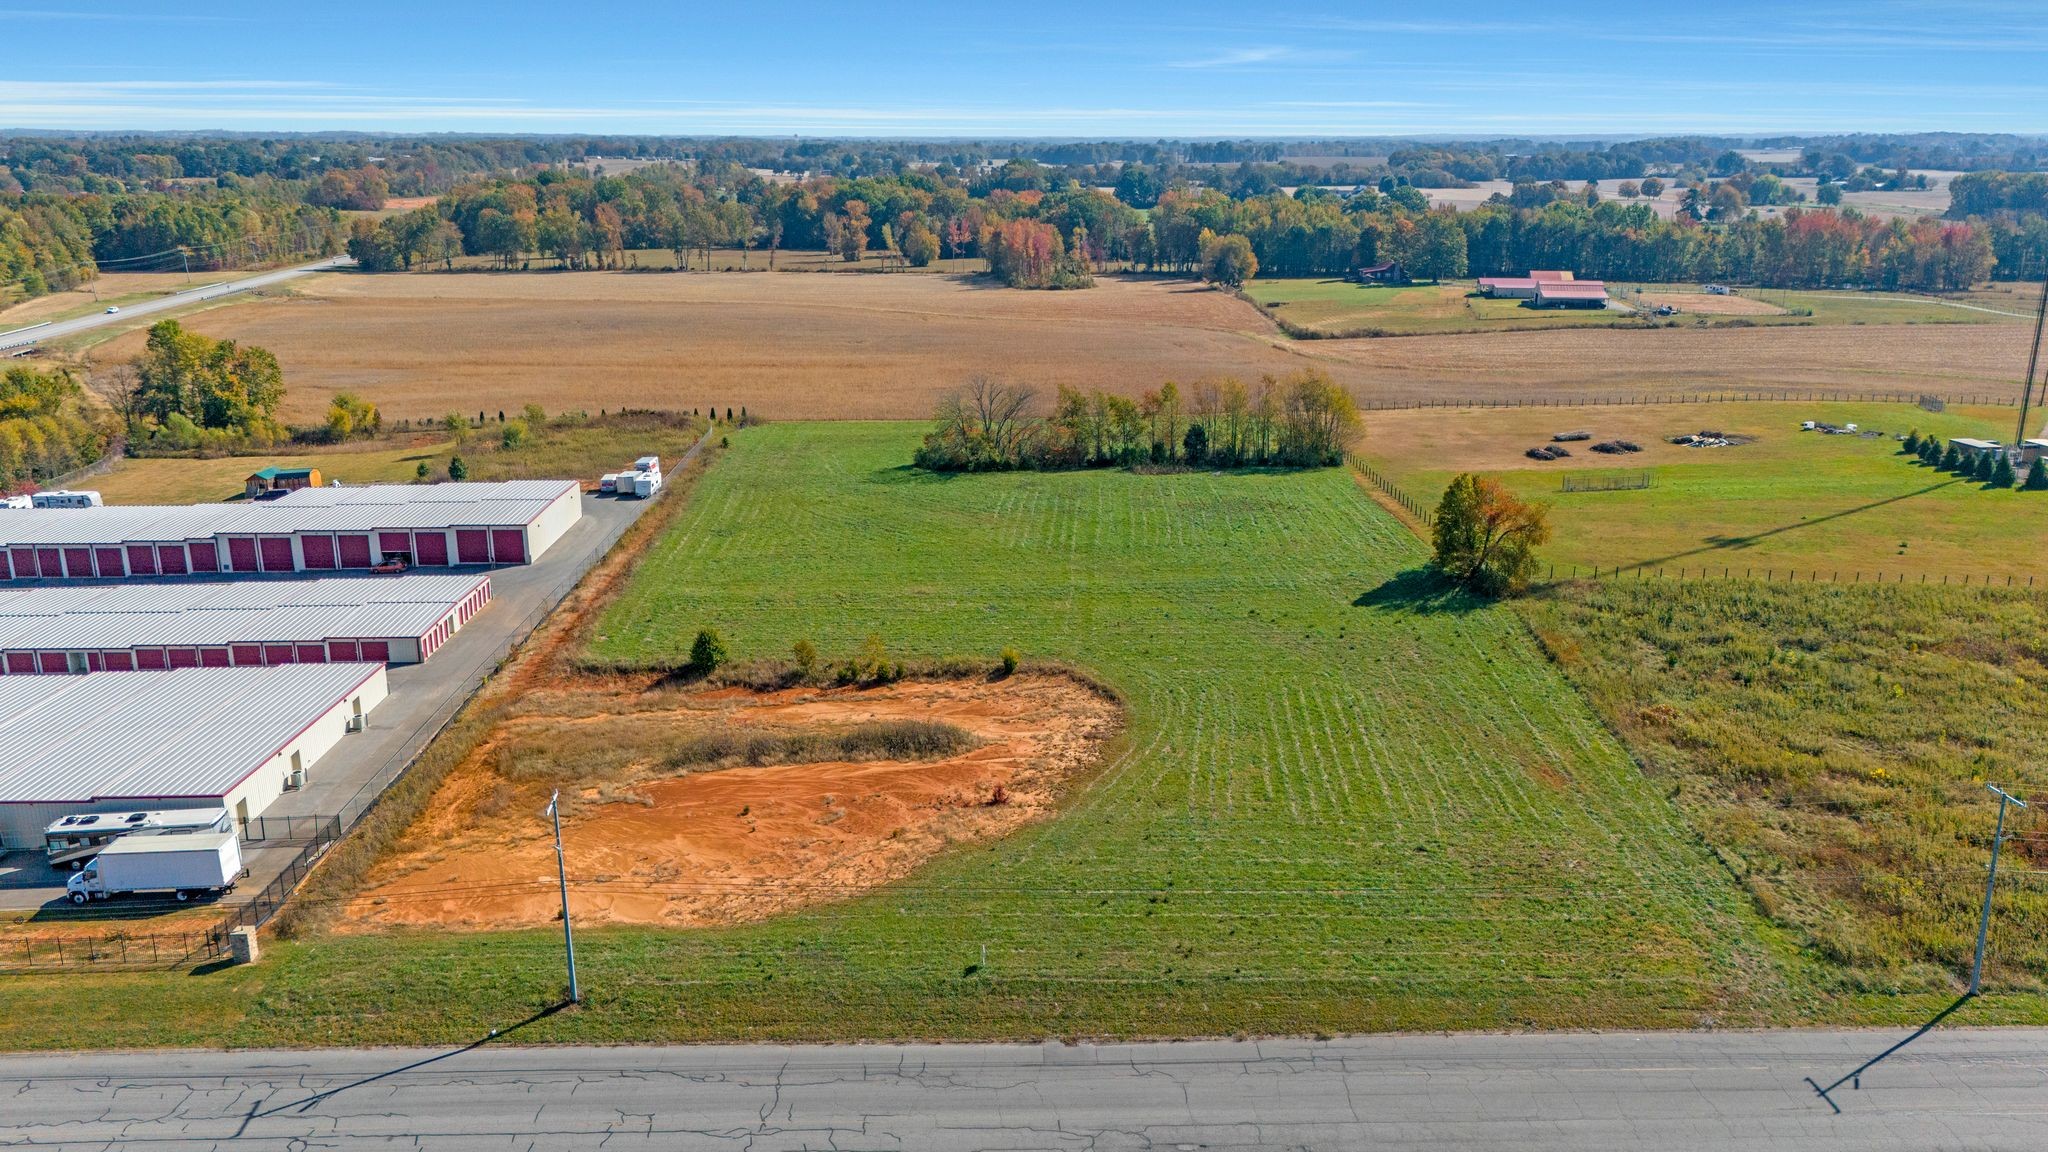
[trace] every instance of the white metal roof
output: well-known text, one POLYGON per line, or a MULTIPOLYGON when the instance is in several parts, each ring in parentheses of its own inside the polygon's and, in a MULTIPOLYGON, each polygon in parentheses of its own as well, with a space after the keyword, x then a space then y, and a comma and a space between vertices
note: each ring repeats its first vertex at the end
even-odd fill
POLYGON ((224 796, 317 720, 382 672, 382 665, 354 663, 97 673, 88 675, 0 677, 0 803, 86 803, 105 800, 149 801, 224 796))
POLYGON ((157 646, 214 646, 241 643, 315 642, 331 638, 381 638, 421 636, 490 578, 477 572, 391 576, 360 575, 288 580, 260 580, 33 587, 0 592, 0 650, 82 651, 157 646))
POLYGON ((177 506, 124 506, 69 509, 33 509, 0 518, 0 545, 110 545, 128 541, 182 541, 236 535, 285 535, 302 532, 338 532, 465 527, 518 527, 531 523, 552 502, 580 489, 576 482, 565 480, 512 481, 298 489, 278 499, 254 503, 177 506))

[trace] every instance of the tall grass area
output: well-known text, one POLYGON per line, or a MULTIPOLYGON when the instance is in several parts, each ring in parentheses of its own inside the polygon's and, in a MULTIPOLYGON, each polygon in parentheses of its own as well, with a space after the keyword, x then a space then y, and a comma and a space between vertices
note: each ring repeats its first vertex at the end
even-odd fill
MULTIPOLYGON (((878 635, 898 659, 990 658, 1006 646, 1089 669, 1126 697, 1130 726, 1110 759, 1055 818, 1000 841, 953 850, 902 883, 741 928, 688 931, 612 927, 577 935, 588 1007, 531 1024, 519 1039, 784 1039, 1214 1034, 1459 1027, 1693 1026, 1705 1021, 1762 1021, 1785 1009, 1782 958, 1749 903, 1538 649, 1513 611, 1436 598, 1415 578, 1423 550, 1339 469, 1287 474, 1016 474, 937 477, 906 469, 919 425, 778 425, 742 431, 593 633, 593 660, 665 666, 683 659, 699 627, 718 627, 737 661, 776 659, 807 638, 830 664, 878 635)), ((333 936, 289 944, 234 1039, 241 1042, 451 1040, 522 1017, 560 992, 559 935, 539 923, 529 933, 333 936)))
MULTIPOLYGON (((1866 989, 1951 987, 1970 962, 1996 805, 1986 781, 2048 801, 2048 773, 2039 764, 2048 729, 2048 599, 2029 594, 1952 589, 1658 582, 1568 585, 1527 603, 1527 615, 1557 663, 1587 694, 1772 917, 1800 933, 1848 986, 1866 989)), ((2048 865, 2048 824, 2030 812, 2011 829, 1991 946, 1991 987, 2037 989, 2048 972, 2048 897, 2039 876, 2048 865)))

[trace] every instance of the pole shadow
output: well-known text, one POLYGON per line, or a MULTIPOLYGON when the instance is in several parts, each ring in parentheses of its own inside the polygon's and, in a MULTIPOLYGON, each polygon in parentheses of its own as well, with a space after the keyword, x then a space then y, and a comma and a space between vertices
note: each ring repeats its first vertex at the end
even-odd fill
POLYGON ((1975 992, 1965 991, 1962 995, 1914 1032, 1823 1088, 1809 1076, 1804 1081, 1814 1089, 1819 1097, 1829 1104, 1835 1114, 1840 1114, 1842 1110, 1831 1094, 1845 1083, 1849 1083, 1853 1090, 1860 1090, 1860 1078, 1863 1073, 1931 1031, 1976 996, 1975 992))

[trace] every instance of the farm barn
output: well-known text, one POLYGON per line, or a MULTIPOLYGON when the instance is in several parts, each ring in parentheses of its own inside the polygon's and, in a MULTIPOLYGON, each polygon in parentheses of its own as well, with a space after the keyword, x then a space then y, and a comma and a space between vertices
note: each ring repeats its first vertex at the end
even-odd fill
POLYGON ((490 577, 479 572, 388 577, 360 576, 278 581, 146 583, 63 587, 43 586, 0 591, 0 675, 55 674, 358 661, 400 664, 423 662, 490 601, 490 577))
POLYGON ((1606 308, 1609 297, 1602 281, 1566 281, 1540 282, 1536 284, 1533 305, 1540 308, 1606 308))
POLYGON ((1533 271, 1524 277, 1483 277, 1478 279, 1477 286, 1480 294, 1494 298, 1536 300, 1539 285, 1574 282, 1575 274, 1569 271, 1533 271))
POLYGON ((302 783, 313 768, 387 693, 382 665, 353 663, 267 668, 220 668, 71 677, 0 677, 0 851, 40 848, 49 823, 73 813, 224 807, 241 823, 261 813, 285 791, 302 783))
POLYGON ((116 579, 204 573, 303 572, 369 568, 385 560, 401 557, 418 566, 525 564, 539 557, 581 518, 580 488, 574 481, 509 481, 298 489, 276 499, 248 505, 138 506, 16 512, 0 516, 0 579, 116 579))

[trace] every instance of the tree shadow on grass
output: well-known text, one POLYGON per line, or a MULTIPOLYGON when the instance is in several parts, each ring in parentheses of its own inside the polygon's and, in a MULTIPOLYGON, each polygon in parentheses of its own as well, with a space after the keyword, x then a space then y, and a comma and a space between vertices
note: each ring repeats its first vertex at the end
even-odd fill
POLYGON ((1489 602, 1446 580, 1430 569, 1419 567, 1402 571, 1376 587, 1358 596, 1353 602, 1354 607, 1372 608, 1382 612, 1417 615, 1462 614, 1486 607, 1489 602))
POLYGON ((904 464, 892 467, 877 469, 868 474, 868 483, 893 486, 949 483, 968 473, 939 472, 928 470, 912 464, 904 464))

